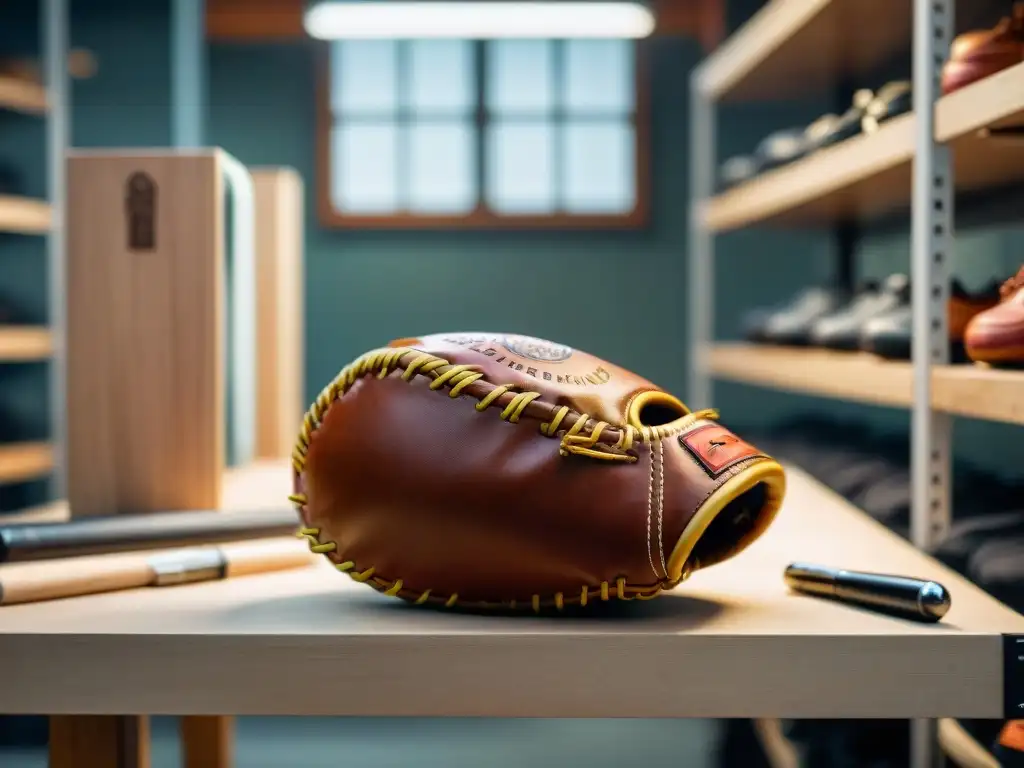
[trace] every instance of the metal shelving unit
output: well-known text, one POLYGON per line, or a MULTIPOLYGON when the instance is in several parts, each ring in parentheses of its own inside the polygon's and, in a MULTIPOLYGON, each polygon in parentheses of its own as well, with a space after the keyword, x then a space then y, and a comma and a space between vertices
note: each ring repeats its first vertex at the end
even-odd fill
POLYGON ((50 362, 50 409, 51 439, 46 442, 0 444, 0 483, 16 483, 50 476, 57 496, 63 492, 61 465, 64 414, 62 341, 64 292, 63 283, 63 170, 67 138, 68 49, 67 30, 67 0, 40 0, 40 46, 42 53, 42 81, 13 74, 0 75, 0 109, 41 116, 47 136, 47 199, 36 199, 14 195, 0 195, 0 232, 47 238, 47 272, 50 327, 0 325, 0 363, 9 364, 45 360, 50 362))
MULTIPOLYGON (((693 408, 711 407, 714 376, 825 396, 909 408, 912 412, 911 458, 913 490, 911 529, 913 545, 923 549, 944 536, 950 524, 950 435, 952 413, 1022 424, 1019 394, 1024 375, 948 364, 947 308, 954 237, 954 193, 1024 179, 1024 155, 985 141, 978 130, 1020 118, 1024 104, 1024 64, 940 99, 940 75, 956 26, 955 0, 888 0, 883 10, 870 0, 772 0, 694 71, 691 77, 691 189, 689 261, 690 342, 692 353, 688 398, 693 408), (910 212, 912 253, 913 354, 911 363, 872 361, 815 350, 765 349, 743 344, 715 345, 713 322, 716 233, 754 224, 815 225, 902 211, 910 212), (912 49, 913 113, 894 119, 875 134, 858 136, 716 195, 714 191, 717 103, 726 99, 791 95, 795 82, 806 88, 806 79, 794 77, 794 62, 815 60, 814 87, 861 75, 908 46, 912 49), (881 27, 885 33, 867 40, 858 39, 881 27), (858 13, 879 16, 856 24, 858 13), (970 393, 974 406, 966 407, 962 397, 970 393)), ((916 720, 912 745, 914 768, 934 765, 939 758, 935 720, 916 720)))

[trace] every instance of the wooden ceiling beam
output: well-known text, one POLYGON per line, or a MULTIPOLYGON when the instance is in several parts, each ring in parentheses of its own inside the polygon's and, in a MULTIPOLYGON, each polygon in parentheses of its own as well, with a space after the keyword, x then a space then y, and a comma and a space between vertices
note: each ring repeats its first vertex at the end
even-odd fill
MULTIPOLYGON (((223 42, 237 42, 282 41, 306 38, 302 23, 304 0, 206 0, 206 26, 208 39, 223 42)), ((655 10, 658 20, 656 35, 687 37, 698 39, 706 50, 715 47, 722 38, 724 31, 724 0, 655 0, 655 10)))

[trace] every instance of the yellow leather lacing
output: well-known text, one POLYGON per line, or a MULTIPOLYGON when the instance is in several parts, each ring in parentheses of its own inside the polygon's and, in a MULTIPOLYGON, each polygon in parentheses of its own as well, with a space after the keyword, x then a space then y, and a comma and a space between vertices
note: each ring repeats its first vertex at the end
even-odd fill
MULTIPOLYGON (((304 470, 305 458, 313 432, 317 429, 330 406, 361 377, 373 374, 382 379, 402 367, 403 359, 409 355, 415 356, 405 364, 402 379, 409 382, 416 374, 431 377, 430 390, 441 390, 447 386, 449 398, 459 398, 472 383, 487 380, 477 366, 463 364, 453 365, 448 360, 408 347, 375 349, 361 356, 347 366, 322 390, 305 415, 292 456, 293 467, 297 473, 304 470)), ((561 456, 576 455, 602 460, 634 463, 639 457, 629 452, 638 441, 647 444, 684 430, 698 420, 718 418, 718 413, 711 409, 690 413, 668 424, 637 427, 629 424, 612 425, 604 421, 595 422, 587 434, 580 434, 592 420, 587 413, 575 413, 567 406, 560 406, 553 414, 550 421, 540 424, 540 433, 551 438, 561 436, 559 451, 561 456), (618 432, 613 442, 600 442, 607 431, 618 432)), ((517 424, 529 404, 543 396, 539 392, 524 390, 514 383, 496 386, 481 397, 474 408, 482 413, 509 392, 514 394, 500 412, 500 419, 517 424)))
MULTIPOLYGON (((675 582, 642 587, 632 587, 627 585, 625 577, 619 577, 612 582, 604 581, 596 586, 582 586, 579 592, 567 594, 560 591, 547 598, 535 593, 528 601, 518 601, 514 599, 504 601, 468 603, 460 600, 458 592, 447 595, 434 594, 432 589, 418 590, 406 587, 402 578, 390 580, 377 575, 373 566, 361 570, 353 560, 338 562, 330 556, 338 550, 336 542, 320 540, 321 528, 302 527, 296 536, 306 539, 312 552, 326 555, 338 571, 345 573, 357 582, 367 584, 384 595, 397 597, 419 605, 429 603, 448 607, 472 605, 483 608, 516 610, 530 608, 537 614, 547 607, 562 610, 568 606, 578 605, 582 607, 593 601, 626 600, 649 600, 656 597, 663 591, 674 587, 689 575, 688 571, 683 573, 681 578, 675 582)), ((301 494, 293 494, 290 499, 301 506, 307 499, 301 494)))

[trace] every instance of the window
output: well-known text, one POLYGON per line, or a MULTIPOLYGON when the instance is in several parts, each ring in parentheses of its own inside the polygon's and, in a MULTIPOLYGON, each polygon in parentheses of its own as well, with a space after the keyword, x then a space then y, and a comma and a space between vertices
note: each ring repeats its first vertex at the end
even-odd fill
POLYGON ((338 40, 330 45, 321 142, 321 199, 326 224, 362 226, 486 225, 516 222, 534 225, 637 223, 642 207, 643 180, 635 44, 626 40, 478 40, 338 40))

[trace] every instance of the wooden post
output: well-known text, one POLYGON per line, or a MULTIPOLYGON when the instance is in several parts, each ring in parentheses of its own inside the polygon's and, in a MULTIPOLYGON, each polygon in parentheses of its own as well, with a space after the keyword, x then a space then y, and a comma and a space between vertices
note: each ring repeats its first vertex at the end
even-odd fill
POLYGON ((298 173, 289 168, 267 168, 252 170, 256 201, 257 321, 256 458, 276 459, 289 457, 302 419, 305 404, 304 383, 304 246, 303 183, 298 173))
POLYGON ((225 282, 223 180, 216 150, 197 150, 193 153, 116 150, 72 153, 68 160, 67 433, 68 500, 72 517, 177 509, 218 508, 225 463, 225 282))
POLYGON ((229 717, 207 716, 187 716, 181 718, 179 724, 183 755, 182 768, 229 768, 233 765, 234 745, 234 719, 229 717))
POLYGON ((49 768, 150 768, 150 731, 148 718, 143 716, 114 716, 72 715, 72 716, 50 716, 49 751, 49 768))

